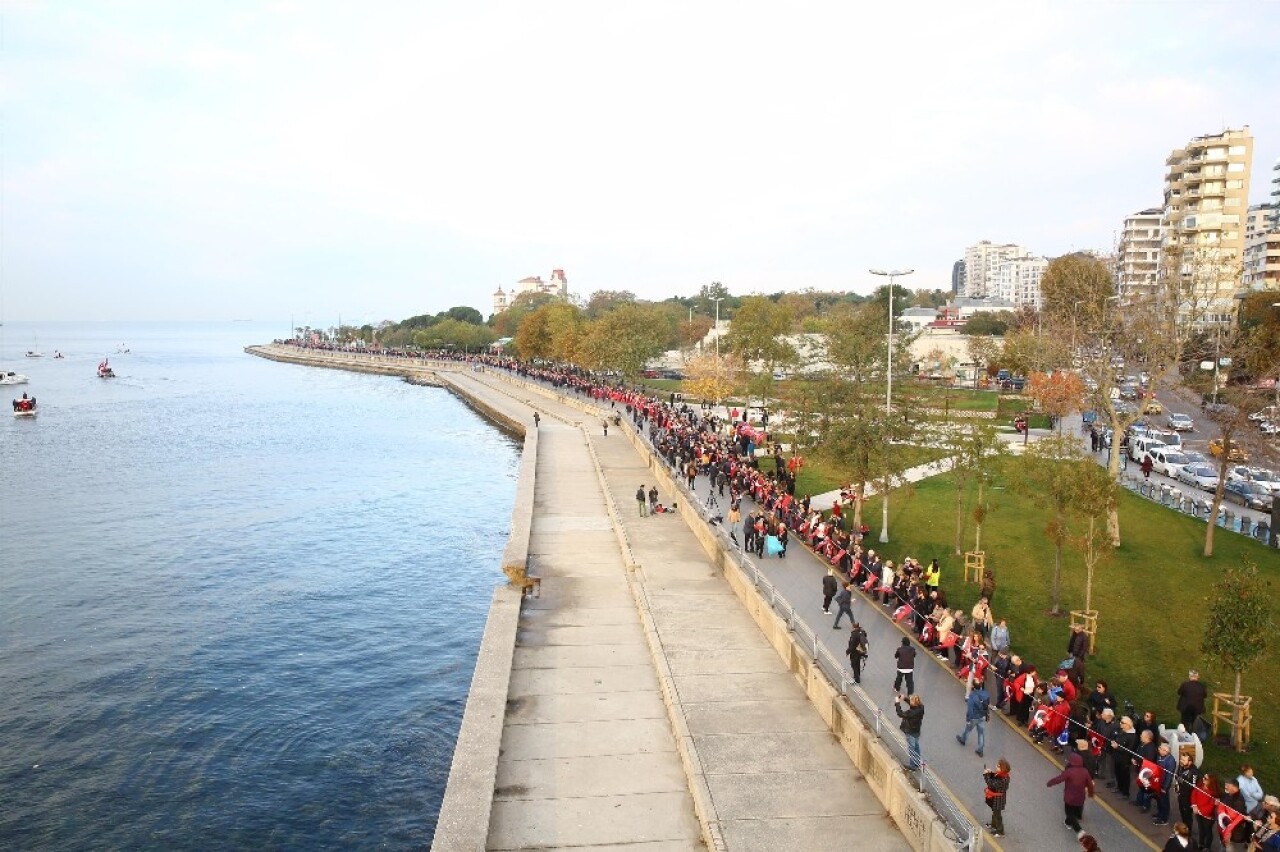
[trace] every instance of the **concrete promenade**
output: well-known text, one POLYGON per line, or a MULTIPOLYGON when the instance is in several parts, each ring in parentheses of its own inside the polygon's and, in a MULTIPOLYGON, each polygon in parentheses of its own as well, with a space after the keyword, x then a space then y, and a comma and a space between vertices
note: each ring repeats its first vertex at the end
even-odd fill
MULTIPOLYGON (((410 379, 446 385, 493 418, 532 432, 531 413, 541 412, 541 425, 532 439, 535 456, 527 546, 530 572, 542 578, 541 597, 521 601, 504 585, 496 589, 433 848, 442 849, 511 849, 764 850, 911 849, 886 809, 886 776, 874 790, 849 758, 849 736, 837 737, 806 691, 807 670, 800 675, 780 655, 780 637, 766 637, 685 519, 678 515, 639 516, 635 488, 655 484, 645 458, 624 434, 603 435, 598 420, 564 401, 496 375, 437 365, 410 379)), ((896 813, 923 814, 910 790, 897 790, 896 813)), ((929 819, 912 816, 924 840, 915 847, 938 849, 929 819)), ((316 364, 294 352, 270 352, 280 360, 316 364)), ((662 487, 662 503, 681 498, 662 487)), ((360 370, 358 356, 342 368, 360 370)))
MULTIPOLYGON (((577 768, 593 798, 610 784, 621 784, 633 797, 657 783, 671 812, 666 821, 623 826, 611 801, 581 801, 583 818, 617 832, 608 843, 657 843, 646 839, 659 825, 690 828, 672 819, 678 811, 698 812, 706 845, 733 850, 845 849, 852 837, 863 838, 868 849, 910 849, 786 666, 741 605, 679 515, 639 516, 635 489, 655 484, 645 462, 618 429, 606 438, 597 420, 559 402, 533 394, 533 403, 543 412, 536 513, 530 547, 532 565, 543 578, 543 598, 526 602, 517 644, 489 840, 489 849, 581 845, 578 836, 539 836, 536 812, 564 814, 564 792, 573 790, 575 752, 604 751, 577 768), (539 801, 511 799, 502 779, 531 779, 546 773, 545 792, 554 796, 539 801), (545 695, 557 696, 558 721, 537 715, 536 703, 545 695), (628 709, 625 717, 606 712, 611 728, 593 729, 601 703, 628 709), (681 800, 669 789, 674 755, 681 800), (533 699, 533 716, 519 701, 533 699), (598 463, 596 482, 585 469, 598 463), (584 430, 565 425, 582 421, 584 430)), ((468 394, 510 393, 500 377, 464 375, 468 394)), ((696 848, 701 844, 680 845, 678 835, 651 848, 696 848)), ((659 500, 669 506, 673 496, 668 490, 659 500)))

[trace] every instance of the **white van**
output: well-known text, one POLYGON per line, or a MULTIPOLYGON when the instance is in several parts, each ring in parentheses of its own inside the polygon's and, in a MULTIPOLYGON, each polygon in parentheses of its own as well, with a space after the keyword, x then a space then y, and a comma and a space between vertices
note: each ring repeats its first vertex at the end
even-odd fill
POLYGON ((1146 455, 1157 449, 1161 449, 1166 446, 1163 442, 1152 438, 1143 436, 1131 439, 1129 447, 1129 455, 1130 459, 1136 462, 1141 462, 1146 455))
POLYGON ((1175 478, 1182 467, 1190 462, 1189 458, 1181 452, 1180 448, 1174 447, 1155 448, 1149 452, 1152 459, 1154 472, 1175 478))
POLYGON ((1155 439, 1171 447, 1182 448, 1182 440, 1180 434, 1176 431, 1164 429, 1151 429, 1148 433, 1148 437, 1155 439))

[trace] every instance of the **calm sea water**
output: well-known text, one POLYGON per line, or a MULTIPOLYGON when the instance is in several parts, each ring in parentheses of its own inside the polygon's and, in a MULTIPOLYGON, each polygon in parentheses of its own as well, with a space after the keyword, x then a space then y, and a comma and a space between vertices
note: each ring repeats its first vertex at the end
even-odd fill
POLYGON ((519 447, 446 392, 379 377, 277 364, 242 354, 241 347, 284 333, 285 324, 155 325, 5 325, 0 367, 26 373, 42 411, 35 421, 8 417, 9 386, 0 418, 0 849, 333 849, 426 847, 431 837, 511 512, 519 447), (94 367, 106 353, 120 378, 99 381, 94 367), (38 341, 44 360, 20 357, 38 341))

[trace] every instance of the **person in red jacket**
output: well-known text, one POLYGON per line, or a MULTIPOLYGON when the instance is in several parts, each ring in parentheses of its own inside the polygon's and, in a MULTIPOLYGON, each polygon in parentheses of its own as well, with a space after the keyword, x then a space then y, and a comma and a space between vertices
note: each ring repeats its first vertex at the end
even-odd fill
POLYGON ((1083 764, 1083 760, 1079 754, 1073 753, 1068 756, 1066 769, 1046 783, 1047 788, 1061 784, 1064 785, 1063 797, 1065 817, 1064 824, 1077 833, 1083 831, 1080 824, 1086 799, 1094 796, 1093 779, 1083 764))

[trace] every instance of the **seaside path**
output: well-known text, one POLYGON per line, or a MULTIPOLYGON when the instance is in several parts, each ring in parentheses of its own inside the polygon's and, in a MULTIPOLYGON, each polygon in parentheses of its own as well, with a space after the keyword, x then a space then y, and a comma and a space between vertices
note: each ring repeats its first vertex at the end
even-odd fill
MULTIPOLYGON (((864 848, 903 850, 910 848, 808 699, 681 518, 674 515, 640 517, 634 496, 637 487, 655 484, 644 460, 623 435, 604 436, 597 420, 549 397, 513 387, 497 376, 454 373, 449 377, 480 398, 514 393, 542 411, 533 537, 534 571, 543 577, 542 598, 526 602, 521 618, 489 838, 491 850, 543 845, 646 843, 636 849, 698 848, 689 788, 707 822, 712 846, 733 850, 843 850, 856 837, 864 848), (668 808, 685 816, 627 828, 636 839, 623 841, 617 801, 605 801, 602 792, 612 796, 648 796, 654 809, 668 808), (615 828, 613 837, 573 832, 569 816, 615 828), (578 755, 595 740, 611 740, 604 754, 578 755), (669 780, 683 758, 682 796, 669 780), (643 832, 664 825, 662 838, 643 832), (610 516, 622 532, 607 530, 610 516), (666 713, 656 693, 666 692, 666 713)), ((669 505, 674 495, 663 493, 659 500, 669 505)))

